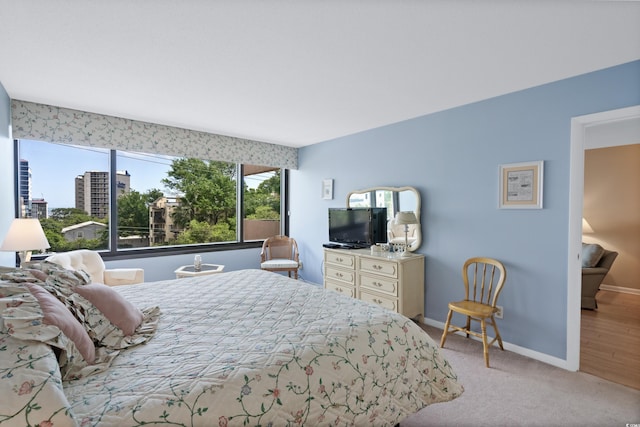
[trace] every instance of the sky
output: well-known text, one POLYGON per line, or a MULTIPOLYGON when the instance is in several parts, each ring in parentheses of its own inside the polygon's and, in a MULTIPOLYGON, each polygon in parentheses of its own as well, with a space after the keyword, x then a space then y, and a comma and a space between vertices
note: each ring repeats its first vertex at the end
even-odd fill
MULTIPOLYGON (((44 198, 48 205, 48 209, 75 207, 75 177, 83 174, 87 171, 109 171, 109 150, 92 147, 85 147, 26 140, 20 140, 20 159, 27 160, 31 171, 31 198, 44 198)), ((168 190, 161 184, 161 179, 166 177, 171 165, 173 157, 156 155, 129 153, 118 151, 117 162, 117 171, 127 170, 130 175, 130 188, 141 193, 156 188, 169 194, 168 190)), ((248 186, 254 189, 266 176, 260 174, 245 178, 248 186)))
MULTIPOLYGON (((83 147, 46 143, 36 141, 20 140, 20 159, 28 160, 32 175, 31 198, 44 198, 48 203, 48 209, 75 207, 75 177, 87 171, 109 171, 109 151, 91 147, 83 147)), ((143 193, 152 188, 166 190, 159 181, 165 177, 170 167, 171 159, 167 157, 142 155, 138 156, 131 153, 123 153, 131 157, 117 156, 117 171, 127 170, 131 176, 130 181, 130 188, 139 192, 143 193)))

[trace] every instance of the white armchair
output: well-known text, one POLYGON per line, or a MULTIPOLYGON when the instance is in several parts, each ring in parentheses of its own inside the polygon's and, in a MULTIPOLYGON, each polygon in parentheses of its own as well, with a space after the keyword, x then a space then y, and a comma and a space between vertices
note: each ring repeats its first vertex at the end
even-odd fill
POLYGON ((84 249, 60 253, 49 256, 46 260, 59 265, 68 270, 82 270, 89 274, 93 283, 102 283, 111 286, 136 284, 144 282, 144 270, 140 268, 129 268, 107 269, 101 257, 97 252, 84 249))
MULTIPOLYGON (((393 244, 405 244, 405 226, 403 225, 396 224, 394 219, 389 220, 387 225, 388 243, 393 244)), ((417 232, 419 225, 415 224, 409 224, 408 229, 407 240, 410 248, 416 241, 417 239, 417 232)))

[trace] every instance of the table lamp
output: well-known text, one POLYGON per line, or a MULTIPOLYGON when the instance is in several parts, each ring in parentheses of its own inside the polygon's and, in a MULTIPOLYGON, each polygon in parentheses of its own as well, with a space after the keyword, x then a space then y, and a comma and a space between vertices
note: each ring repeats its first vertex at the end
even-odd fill
POLYGON ((39 220, 35 218, 16 218, 13 221, 0 247, 0 251, 11 251, 19 253, 20 261, 20 267, 26 262, 30 261, 32 250, 43 250, 49 248, 50 246, 42 228, 39 220))
POLYGON ((590 225, 584 217, 582 219, 582 230, 583 234, 587 234, 594 233, 594 231, 590 225))
POLYGON ((402 254, 403 257, 411 256, 411 254, 408 250, 409 245, 408 242, 408 237, 409 225, 418 223, 415 213, 412 211, 401 211, 396 214, 395 222, 398 224, 404 225, 405 239, 405 246, 404 250, 402 254))

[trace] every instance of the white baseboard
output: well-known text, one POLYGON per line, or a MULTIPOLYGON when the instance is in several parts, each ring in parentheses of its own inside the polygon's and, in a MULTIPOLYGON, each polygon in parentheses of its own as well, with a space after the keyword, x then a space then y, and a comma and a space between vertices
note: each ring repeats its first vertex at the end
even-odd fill
POLYGON ((635 288, 631 288, 601 284, 600 287, 601 290, 611 291, 616 292, 623 293, 627 294, 640 295, 640 289, 635 288))
MULTIPOLYGON (((514 353, 554 366, 570 371, 575 371, 574 369, 570 369, 567 360, 562 359, 532 350, 509 343, 503 340, 503 345, 505 349, 514 353)), ((445 323, 424 317, 424 324, 443 330, 444 330, 445 323)), ((480 339, 471 335, 470 338, 480 341, 480 339)), ((465 336, 460 332, 456 332, 457 334, 465 336)), ((435 339, 439 342, 439 338, 437 336, 435 339)))

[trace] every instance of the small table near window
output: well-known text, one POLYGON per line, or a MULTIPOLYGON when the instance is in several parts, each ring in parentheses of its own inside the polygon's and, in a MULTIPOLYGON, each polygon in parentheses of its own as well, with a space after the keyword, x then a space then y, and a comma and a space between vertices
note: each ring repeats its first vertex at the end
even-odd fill
POLYGON ((220 273, 224 271, 224 265, 212 264, 202 264, 200 271, 196 271, 194 265, 188 265, 182 266, 174 271, 176 275, 176 279, 188 277, 192 277, 201 276, 220 273))

